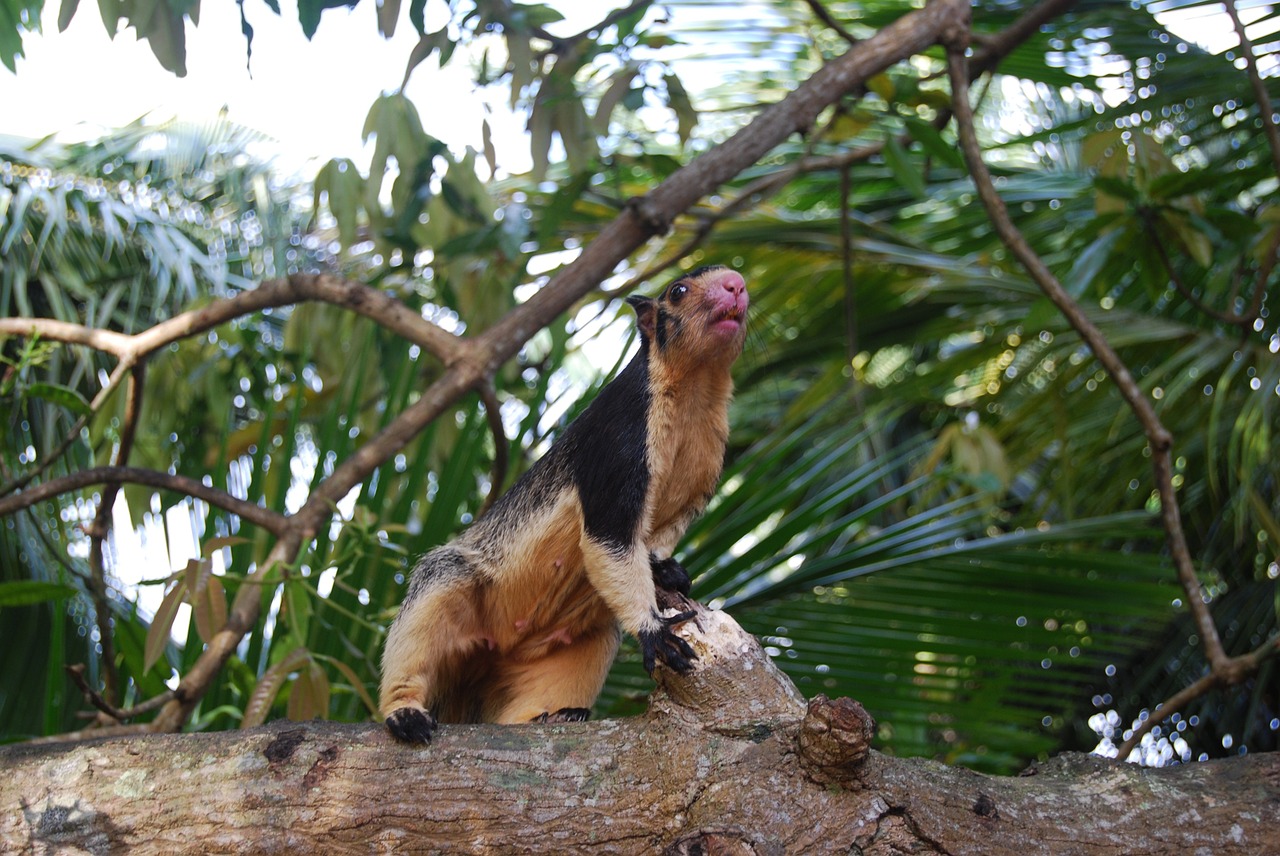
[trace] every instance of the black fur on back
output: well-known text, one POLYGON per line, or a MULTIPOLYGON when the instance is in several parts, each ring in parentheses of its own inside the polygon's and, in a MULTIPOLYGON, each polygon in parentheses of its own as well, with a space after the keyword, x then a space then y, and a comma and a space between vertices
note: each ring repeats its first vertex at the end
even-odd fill
POLYGON ((641 349, 623 371, 601 390, 588 407, 569 425, 544 456, 533 464, 475 525, 467 538, 472 547, 488 553, 502 539, 493 537, 493 532, 520 525, 530 510, 545 506, 554 494, 571 484, 577 489, 583 509, 585 530, 591 538, 622 551, 631 546, 642 514, 649 481, 647 458, 647 417, 650 400, 647 341, 642 340, 641 349))
POLYGON ((650 403, 648 342, 642 341, 640 352, 571 425, 556 445, 568 465, 582 502, 586 532, 592 539, 623 551, 633 544, 644 506, 650 476, 647 460, 647 419, 650 403))

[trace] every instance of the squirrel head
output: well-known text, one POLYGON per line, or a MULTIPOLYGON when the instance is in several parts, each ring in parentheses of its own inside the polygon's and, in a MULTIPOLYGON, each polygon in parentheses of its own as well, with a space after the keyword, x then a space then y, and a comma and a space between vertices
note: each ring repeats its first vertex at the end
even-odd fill
POLYGON ((741 353, 745 339, 747 310, 749 303, 744 278, 723 264, 699 268, 674 280, 657 297, 631 296, 626 300, 636 311, 643 349, 660 359, 694 360, 697 364, 731 362, 741 353))

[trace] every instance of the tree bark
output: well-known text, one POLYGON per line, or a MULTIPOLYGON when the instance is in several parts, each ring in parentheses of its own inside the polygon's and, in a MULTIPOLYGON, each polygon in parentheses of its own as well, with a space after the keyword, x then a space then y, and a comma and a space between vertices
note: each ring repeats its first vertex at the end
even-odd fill
POLYGON ((380 725, 282 722, 241 732, 142 736, 73 744, 0 747, 0 851, 19 853, 365 853, 372 852, 697 854, 951 854, 1280 853, 1280 755, 1261 755, 1154 770, 1088 756, 1065 756, 1015 778, 992 777, 919 759, 895 759, 869 750, 874 724, 856 702, 815 698, 806 704, 755 641, 724 613, 703 611, 680 630, 700 654, 694 672, 682 677, 663 672, 646 717, 578 724, 442 726, 431 746, 397 745, 380 725))

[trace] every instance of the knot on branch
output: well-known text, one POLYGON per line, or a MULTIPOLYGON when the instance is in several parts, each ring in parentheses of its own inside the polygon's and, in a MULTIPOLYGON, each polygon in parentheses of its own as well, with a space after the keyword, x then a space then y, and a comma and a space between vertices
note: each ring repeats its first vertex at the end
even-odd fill
POLYGON ((875 732, 875 721, 859 702, 846 698, 829 699, 824 695, 817 695, 810 701, 797 738, 797 745, 801 762, 810 777, 821 784, 848 784, 856 778, 856 773, 869 753, 871 741, 875 732))

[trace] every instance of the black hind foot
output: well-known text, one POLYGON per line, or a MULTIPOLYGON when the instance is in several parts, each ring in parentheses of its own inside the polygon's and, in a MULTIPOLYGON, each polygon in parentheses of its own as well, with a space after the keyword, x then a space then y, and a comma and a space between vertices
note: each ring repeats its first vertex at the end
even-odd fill
POLYGON ((563 708, 552 713, 543 713, 533 718, 530 722, 547 723, 584 722, 588 720, 591 712, 589 708, 563 708))
POLYGON ((394 738, 402 742, 422 744, 429 743, 437 726, 437 720, 431 713, 417 708, 405 707, 393 711, 385 720, 386 726, 394 738))

